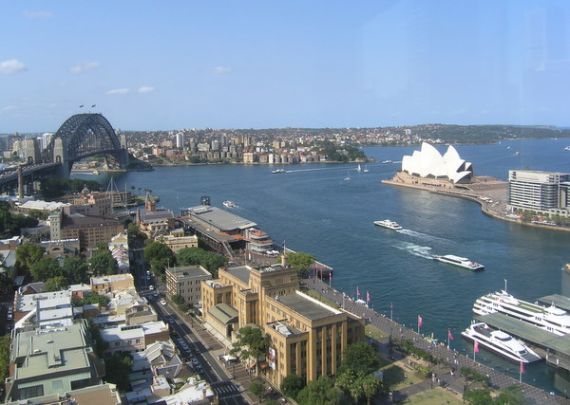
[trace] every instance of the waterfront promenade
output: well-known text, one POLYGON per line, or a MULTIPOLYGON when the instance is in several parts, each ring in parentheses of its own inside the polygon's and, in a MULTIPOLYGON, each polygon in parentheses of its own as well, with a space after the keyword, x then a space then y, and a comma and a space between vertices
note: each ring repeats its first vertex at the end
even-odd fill
POLYGON ((427 340, 415 331, 400 324, 364 305, 356 302, 343 293, 332 288, 321 280, 312 278, 306 281, 308 287, 314 289, 328 299, 342 306, 344 303, 344 309, 364 318, 368 322, 382 331, 391 336, 394 341, 410 340, 418 348, 426 351, 443 363, 458 370, 463 367, 467 367, 489 377, 490 384, 495 387, 504 388, 515 385, 519 386, 529 404, 569 404, 569 401, 559 396, 554 396, 536 387, 525 383, 521 383, 516 379, 477 362, 468 357, 448 348, 442 344, 435 344, 427 340))

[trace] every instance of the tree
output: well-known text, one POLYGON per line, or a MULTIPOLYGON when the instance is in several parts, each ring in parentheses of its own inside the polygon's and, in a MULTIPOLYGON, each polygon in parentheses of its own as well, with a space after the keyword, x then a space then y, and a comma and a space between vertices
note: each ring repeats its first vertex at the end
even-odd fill
POLYGON ((204 250, 200 248, 184 248, 177 253, 177 262, 181 265, 200 265, 207 269, 211 273, 214 278, 217 278, 217 273, 218 269, 227 263, 227 259, 222 255, 204 250))
POLYGON ((44 292, 57 291, 65 289, 69 286, 69 284, 66 278, 62 276, 56 276, 54 277, 49 278, 45 281, 44 288, 44 292))
POLYGON ((31 265, 30 272, 34 281, 45 281, 52 278, 58 277, 62 277, 63 272, 57 260, 48 257, 44 257, 37 261, 31 265))
POLYGON ((21 233, 21 228, 37 226, 38 222, 35 218, 18 214, 14 214, 10 212, 10 205, 6 202, 0 202, 0 238, 8 238, 21 233))
POLYGON ((285 395, 291 398, 295 399, 300 391, 304 388, 305 384, 304 379, 300 377, 295 374, 290 374, 284 378, 281 387, 281 389, 285 395))
POLYGON ((335 387, 333 382, 328 376, 322 376, 311 382, 304 388, 299 393, 296 400, 300 405, 333 405, 340 404, 342 400, 342 392, 336 387, 335 387))
POLYGON ((364 390, 363 385, 361 382, 361 375, 351 370, 345 370, 337 376, 336 380, 335 385, 347 393, 348 393, 355 403, 358 403, 361 397, 364 396, 364 390))
POLYGON ((149 265, 151 270, 157 275, 162 275, 164 271, 167 266, 174 266, 176 263, 176 256, 170 248, 164 244, 159 242, 153 241, 147 245, 144 249, 144 256, 145 262, 149 265))
POLYGON ((130 354, 117 352, 105 359, 106 373, 106 381, 117 385, 118 389, 122 392, 130 391, 130 385, 129 376, 132 364, 133 363, 130 354))
POLYGON ((0 337, 0 381, 4 382, 8 375, 8 369, 10 362, 10 335, 8 334, 0 337))
POLYGON ((23 275, 30 274, 31 267, 34 263, 39 261, 43 256, 45 252, 44 248, 40 246, 35 244, 28 243, 19 246, 16 250, 16 259, 15 266, 17 273, 23 275))
POLYGON ((106 245, 102 244, 94 251, 90 260, 89 261, 89 266, 92 274, 97 276, 101 275, 105 275, 116 274, 118 269, 118 264, 116 260, 112 255, 106 245))
POLYGON ((249 389, 251 393, 260 398, 261 398, 263 393, 264 393, 265 387, 263 381, 258 380, 254 380, 250 385, 249 389))
POLYGON ((147 235, 141 231, 137 225, 133 223, 129 223, 127 227, 127 232, 129 240, 138 240, 143 241, 147 239, 147 235))
POLYGON ((287 253, 287 261, 292 267, 298 271, 299 275, 303 277, 307 277, 310 266, 315 262, 315 257, 307 253, 301 252, 296 252, 294 253, 287 253))
POLYGON ((490 390, 485 388, 478 389, 469 389, 464 392, 464 400, 468 403, 472 405, 488 405, 493 403, 493 400, 491 396, 490 390))
POLYGON ((511 386, 500 390, 499 394, 495 400, 494 403, 498 405, 520 405, 525 404, 525 400, 523 394, 518 386, 511 386))
POLYGON ((88 270, 88 263, 80 257, 69 256, 64 259, 62 270, 63 275, 67 280, 71 284, 85 283, 89 281, 88 270))
POLYGON ((375 372, 379 368, 380 364, 375 347, 364 343, 355 343, 348 346, 344 354, 344 357, 341 363, 340 372, 348 370, 365 375, 375 372))
POLYGON ((239 329, 235 342, 231 351, 231 354, 237 354, 245 361, 252 359, 255 361, 256 371, 257 369, 259 357, 263 355, 267 352, 269 345, 268 337, 259 328, 252 326, 246 326, 239 329))
POLYGON ((374 396, 375 396, 382 386, 381 382, 376 376, 372 374, 368 374, 361 379, 361 382, 363 387, 364 395, 367 400, 367 404, 370 405, 374 396))

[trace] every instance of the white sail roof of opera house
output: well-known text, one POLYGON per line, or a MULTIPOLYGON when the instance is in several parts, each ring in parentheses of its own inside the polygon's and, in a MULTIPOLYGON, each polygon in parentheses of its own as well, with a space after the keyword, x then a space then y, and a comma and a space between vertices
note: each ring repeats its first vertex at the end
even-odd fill
POLYGON ((449 145, 446 152, 442 155, 437 149, 428 143, 423 142, 420 151, 414 151, 412 155, 404 155, 402 162, 402 171, 409 173, 407 174, 423 177, 446 178, 455 183, 465 182, 470 180, 473 174, 472 163, 462 159, 457 151, 453 146, 449 145))

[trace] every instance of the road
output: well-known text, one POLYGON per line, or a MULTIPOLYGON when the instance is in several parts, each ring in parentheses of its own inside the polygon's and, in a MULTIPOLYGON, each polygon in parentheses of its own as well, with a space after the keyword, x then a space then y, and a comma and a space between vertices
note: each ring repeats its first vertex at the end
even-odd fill
POLYGON ((221 405, 243 405, 251 403, 244 397, 243 373, 238 373, 242 369, 242 365, 234 365, 228 370, 222 367, 215 357, 210 352, 210 343, 207 348, 197 334, 202 326, 193 329, 186 319, 161 299, 161 292, 162 287, 158 281, 154 282, 155 289, 151 291, 149 287, 153 280, 148 280, 145 267, 143 251, 141 243, 134 242, 132 247, 135 282, 140 295, 146 297, 157 313, 160 319, 168 323, 177 336, 172 339, 185 359, 189 360, 193 367, 211 386, 213 391, 217 394, 221 405), (182 341, 188 346, 189 350, 183 350, 182 341), (237 377, 238 374, 243 378, 236 378, 238 382, 232 380, 232 375, 237 377), (166 305, 161 304, 162 300, 166 305))

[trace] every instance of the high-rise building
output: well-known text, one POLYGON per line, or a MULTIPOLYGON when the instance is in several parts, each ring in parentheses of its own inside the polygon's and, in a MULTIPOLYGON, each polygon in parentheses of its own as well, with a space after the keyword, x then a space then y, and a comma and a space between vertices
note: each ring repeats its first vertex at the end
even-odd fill
POLYGON ((185 143, 185 137, 184 133, 180 132, 178 132, 175 137, 176 137, 176 147, 179 148, 183 148, 185 143))
POLYGON ((570 205, 570 174, 554 172, 535 171, 525 170, 509 170, 509 194, 508 203, 512 208, 545 212, 551 214, 568 215, 568 209, 570 205))

